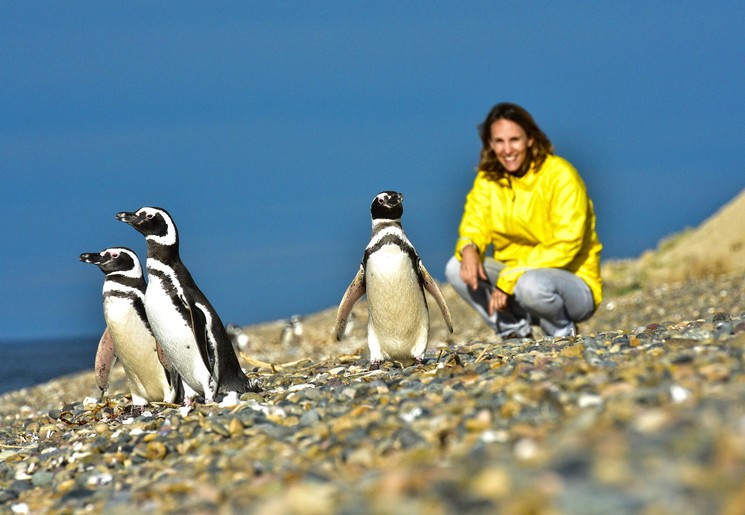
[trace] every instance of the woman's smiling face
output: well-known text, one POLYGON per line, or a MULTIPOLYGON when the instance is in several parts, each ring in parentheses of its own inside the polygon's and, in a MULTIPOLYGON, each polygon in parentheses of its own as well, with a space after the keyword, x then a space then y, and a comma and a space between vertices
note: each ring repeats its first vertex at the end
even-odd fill
POLYGON ((508 173, 517 173, 521 171, 527 156, 528 148, 532 146, 533 142, 532 138, 528 138, 527 134, 521 126, 513 121, 502 118, 493 123, 490 128, 491 134, 490 145, 500 163, 508 173))

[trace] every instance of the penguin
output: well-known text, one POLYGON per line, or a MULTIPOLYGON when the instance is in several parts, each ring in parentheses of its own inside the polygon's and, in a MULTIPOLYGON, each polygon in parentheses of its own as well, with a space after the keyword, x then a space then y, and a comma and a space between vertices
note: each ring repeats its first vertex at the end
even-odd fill
POLYGON ((226 330, 229 336, 234 347, 235 348, 242 352, 247 352, 250 340, 249 335, 243 331, 241 327, 237 325, 232 323, 227 323, 226 330))
POLYGON ((403 194, 393 191, 384 191, 374 197, 370 207, 372 222, 372 237, 365 249, 358 272, 346 290, 338 309, 335 327, 337 342, 343 337, 350 312, 356 301, 366 294, 368 302, 368 344, 370 355, 370 370, 378 369, 384 359, 391 359, 405 365, 421 363, 428 343, 429 323, 429 313, 424 290, 428 291, 436 300, 450 332, 454 331, 451 318, 447 305, 437 284, 427 271, 413 246, 405 235, 401 221, 403 210, 403 194))
POLYGON ((97 384, 104 396, 108 386, 108 377, 114 362, 117 358, 121 361, 130 389, 133 406, 143 407, 150 402, 180 402, 180 381, 176 375, 172 374, 168 363, 151 331, 144 307, 146 285, 139 259, 133 251, 124 247, 106 248, 99 253, 84 253, 79 256, 82 262, 97 265, 106 275, 103 287, 103 311, 107 327, 102 336, 97 350, 95 367, 97 384))
POLYGON ((225 327, 211 304, 198 287, 180 257, 178 231, 173 219, 166 210, 156 207, 144 207, 135 212, 121 212, 116 215, 117 219, 128 224, 145 236, 147 245, 147 257, 146 264, 148 279, 145 297, 145 309, 153 332, 185 384, 186 404, 190 404, 198 394, 208 403, 215 402, 217 395, 240 394, 251 391, 256 392, 261 390, 257 381, 251 380, 245 375, 241 368, 225 327))
POLYGON ((299 315, 293 315, 286 323, 282 331, 280 339, 281 343, 286 346, 298 344, 302 342, 303 332, 303 328, 301 318, 299 315))

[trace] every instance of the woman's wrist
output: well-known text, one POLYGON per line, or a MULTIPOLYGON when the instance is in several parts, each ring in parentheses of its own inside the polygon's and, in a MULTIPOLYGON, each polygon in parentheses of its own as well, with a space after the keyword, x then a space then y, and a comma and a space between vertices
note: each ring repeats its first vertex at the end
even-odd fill
POLYGON ((476 244, 472 242, 467 242, 461 249, 461 254, 468 248, 470 247, 471 248, 478 254, 479 252, 478 248, 476 244))

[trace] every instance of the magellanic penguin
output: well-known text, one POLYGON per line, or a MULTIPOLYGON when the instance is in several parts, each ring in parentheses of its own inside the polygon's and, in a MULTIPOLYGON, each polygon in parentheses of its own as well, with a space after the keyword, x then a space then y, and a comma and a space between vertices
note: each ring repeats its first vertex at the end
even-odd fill
POLYGON ((303 335, 303 329, 302 320, 299 315, 293 315, 286 323, 282 331, 280 338, 281 344, 286 346, 295 345, 302 343, 303 335))
POLYGON ((392 191, 384 191, 375 196, 371 205, 372 227, 372 237, 365 250, 359 271, 347 289, 339 306, 336 321, 336 339, 341 340, 351 310, 355 302, 366 293, 368 302, 368 345, 370 353, 370 369, 377 369, 384 358, 397 361, 404 365, 422 361, 428 343, 429 315, 424 289, 434 297, 441 311, 449 330, 453 331, 451 317, 445 301, 437 284, 427 271, 413 246, 405 235, 401 222, 403 210, 403 194, 392 191))
POLYGON ((238 325, 231 323, 227 323, 226 330, 228 335, 235 349, 236 349, 240 352, 244 352, 244 353, 248 351, 250 338, 248 334, 244 332, 242 328, 238 325))
POLYGON ((146 237, 148 282, 145 298, 145 308, 154 334, 186 385, 187 405, 198 394, 203 396, 206 402, 214 402, 218 395, 238 394, 260 390, 257 382, 246 377, 241 368, 227 332, 217 313, 195 283, 180 257, 178 232, 174 221, 166 210, 155 207, 144 207, 135 212, 121 212, 116 215, 117 219, 130 225, 146 237))
POLYGON ((108 386, 109 374, 116 358, 120 360, 129 384, 133 406, 143 406, 152 401, 161 402, 179 402, 180 382, 175 374, 171 374, 170 367, 150 329, 144 306, 146 285, 139 259, 133 251, 124 247, 106 248, 98 253, 84 253, 80 255, 80 261, 97 265, 106 275, 103 287, 103 310, 107 328, 101 338, 97 352, 95 370, 97 383, 103 396, 108 386))

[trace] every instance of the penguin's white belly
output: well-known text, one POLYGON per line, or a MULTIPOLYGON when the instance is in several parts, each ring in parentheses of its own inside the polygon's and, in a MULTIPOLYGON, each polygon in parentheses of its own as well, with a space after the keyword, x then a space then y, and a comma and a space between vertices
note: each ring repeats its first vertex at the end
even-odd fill
POLYGON ((134 310, 129 301, 114 297, 109 297, 104 303, 104 315, 115 346, 116 355, 121 362, 128 380, 135 404, 138 404, 137 397, 146 401, 156 401, 161 402, 165 400, 170 391, 166 373, 157 355, 155 340, 147 327, 134 310))
POLYGON ((373 346, 376 342, 385 357, 407 361, 414 357, 421 357, 426 349, 429 326, 429 316, 424 294, 419 284, 417 273, 408 255, 395 245, 386 245, 376 251, 367 260, 365 277, 369 316, 368 331, 372 354, 373 346))
POLYGON ((187 385, 200 394, 205 395, 205 387, 209 384, 211 375, 202 358, 191 327, 177 310, 169 296, 156 276, 151 276, 146 292, 145 305, 147 314, 153 333, 176 370, 187 385))

